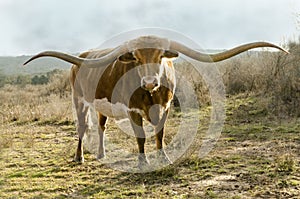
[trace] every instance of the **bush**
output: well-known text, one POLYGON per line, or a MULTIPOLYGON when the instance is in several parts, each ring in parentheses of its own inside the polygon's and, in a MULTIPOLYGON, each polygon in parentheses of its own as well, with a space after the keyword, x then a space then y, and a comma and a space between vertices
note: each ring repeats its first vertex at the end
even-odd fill
POLYGON ((40 85, 47 84, 49 82, 49 78, 44 75, 38 76, 39 75, 35 75, 31 80, 31 84, 34 85, 40 85))
MULTIPOLYGON (((219 69, 223 77, 223 82, 226 88, 227 95, 236 95, 242 93, 250 95, 254 95, 259 98, 263 98, 268 99, 268 103, 262 103, 267 107, 262 107, 264 110, 279 117, 300 117, 300 69, 299 65, 300 61, 300 38, 299 41, 291 41, 287 43, 285 48, 289 49, 290 53, 289 55, 282 52, 274 51, 248 51, 232 58, 221 62, 215 63, 219 69)), ((197 71, 186 62, 180 62, 176 68, 177 71, 193 82, 194 88, 198 96, 198 101, 202 104, 209 104, 210 102, 209 92, 203 78, 197 71)), ((181 91, 179 90, 177 92, 180 96, 181 91)), ((179 84, 181 80, 179 76, 178 80, 179 84)), ((205 68, 207 64, 202 64, 205 68)))
POLYGON ((286 48, 290 50, 290 55, 280 52, 250 52, 241 55, 234 58, 218 64, 219 68, 223 71, 224 84, 226 85, 227 92, 228 94, 247 93, 254 93, 263 97, 270 98, 270 102, 267 108, 270 112, 280 117, 293 116, 300 116, 299 108, 300 104, 300 68, 298 64, 300 60, 300 46, 299 41, 297 42, 290 41, 286 48))
POLYGON ((55 94, 60 96, 62 98, 68 96, 71 92, 71 88, 69 80, 69 71, 67 70, 56 70, 49 73, 48 72, 49 79, 48 83, 46 86, 46 92, 43 94, 48 95, 55 94))
POLYGON ((0 69, 0 88, 1 88, 5 85, 6 77, 2 72, 0 69))

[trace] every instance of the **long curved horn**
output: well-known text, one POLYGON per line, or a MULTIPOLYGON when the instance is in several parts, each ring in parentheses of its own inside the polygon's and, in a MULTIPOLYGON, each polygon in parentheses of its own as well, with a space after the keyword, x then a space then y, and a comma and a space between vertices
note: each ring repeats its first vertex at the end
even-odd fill
POLYGON ((34 60, 38 58, 47 56, 54 57, 58 58, 73 64, 77 65, 81 65, 84 60, 81 58, 75 56, 60 52, 54 51, 44 51, 34 56, 25 62, 23 65, 25 65, 34 60))
POLYGON ((266 42, 255 42, 242 45, 223 52, 215 54, 210 54, 202 53, 193 49, 190 48, 180 43, 174 41, 170 41, 170 50, 174 50, 183 54, 189 57, 198 61, 205 62, 218 62, 229 58, 246 51, 254 48, 263 47, 269 47, 276 48, 286 53, 290 53, 289 52, 282 48, 276 45, 266 42))
POLYGON ((86 59, 63 53, 54 51, 46 51, 39 54, 33 57, 23 64, 24 65, 40 57, 49 56, 58 58, 76 65, 84 65, 88 67, 93 68, 109 65, 111 63, 121 55, 126 53, 126 52, 135 50, 141 48, 158 48, 168 50, 173 50, 181 53, 189 57, 198 61, 205 62, 216 62, 224 60, 234 56, 250 49, 261 47, 271 47, 276 48, 287 53, 287 51, 280 47, 276 45, 266 42, 256 42, 243 45, 237 47, 220 53, 214 54, 208 54, 199 52, 184 45, 180 43, 175 41, 171 41, 167 39, 154 36, 145 36, 135 39, 131 40, 119 46, 114 49, 108 54, 96 59, 86 59))
POLYGON ((121 55, 127 53, 127 52, 142 48, 158 48, 165 49, 169 48, 169 40, 167 39, 154 36, 144 36, 128 41, 112 50, 110 53, 96 59, 90 59, 82 58, 67 54, 55 51, 46 51, 34 56, 23 64, 24 65, 25 65, 34 60, 38 58, 47 56, 54 57, 61 59, 70 63, 72 63, 79 66, 84 65, 90 68, 95 68, 103 66, 106 66, 110 64, 121 55))
POLYGON ((109 65, 113 61, 122 54, 126 53, 128 51, 127 48, 123 45, 118 47, 113 50, 108 54, 96 59, 90 59, 82 58, 71 55, 65 53, 54 51, 46 51, 38 54, 34 56, 24 63, 23 65, 25 65, 34 60, 41 57, 47 57, 45 56, 54 57, 60 59, 79 66, 84 65, 91 68, 95 68, 101 66, 105 66, 109 65))

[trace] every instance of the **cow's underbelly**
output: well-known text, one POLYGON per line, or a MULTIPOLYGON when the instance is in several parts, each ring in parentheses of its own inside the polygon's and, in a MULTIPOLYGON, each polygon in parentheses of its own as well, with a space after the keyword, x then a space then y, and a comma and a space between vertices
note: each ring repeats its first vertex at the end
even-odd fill
POLYGON ((117 120, 128 118, 128 113, 132 111, 139 113, 142 116, 144 116, 144 111, 136 108, 129 108, 124 104, 118 102, 114 104, 108 101, 107 98, 102 98, 104 99, 95 99, 93 103, 95 110, 99 112, 103 115, 107 117, 111 117, 116 119, 117 120))
MULTIPOLYGON (((167 107, 165 108, 159 104, 155 104, 149 108, 148 113, 150 115, 146 115, 145 111, 137 108, 130 108, 124 104, 119 102, 115 103, 112 103, 107 100, 107 98, 98 99, 94 99, 92 103, 87 101, 83 98, 80 98, 81 102, 84 103, 84 107, 89 107, 90 111, 95 112, 99 112, 103 115, 107 117, 113 118, 116 120, 128 119, 129 117, 129 113, 131 112, 135 112, 139 114, 146 120, 150 121, 154 124, 158 123, 162 118, 163 115, 170 106, 171 100, 167 103, 167 107)), ((94 115, 92 120, 96 120, 97 115, 94 115)))

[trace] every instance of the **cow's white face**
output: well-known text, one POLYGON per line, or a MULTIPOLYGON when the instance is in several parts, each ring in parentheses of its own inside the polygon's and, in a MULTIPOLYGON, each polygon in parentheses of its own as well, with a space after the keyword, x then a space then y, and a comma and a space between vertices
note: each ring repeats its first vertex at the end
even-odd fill
POLYGON ((156 90, 160 87, 162 77, 163 77, 166 67, 171 67, 167 64, 166 60, 169 59, 173 59, 177 57, 178 57, 178 53, 176 52, 160 50, 161 49, 154 49, 149 48, 145 49, 139 49, 132 52, 127 53, 119 57, 119 61, 127 63, 135 63, 141 83, 141 88, 142 88, 150 92, 152 92, 156 90))

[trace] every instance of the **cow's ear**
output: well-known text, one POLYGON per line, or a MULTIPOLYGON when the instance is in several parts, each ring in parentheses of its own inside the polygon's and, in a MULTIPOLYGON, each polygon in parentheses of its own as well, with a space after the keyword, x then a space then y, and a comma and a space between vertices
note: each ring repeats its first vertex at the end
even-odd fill
POLYGON ((170 59, 177 58, 179 56, 178 52, 174 51, 167 50, 163 52, 165 53, 161 56, 164 58, 170 59))
POLYGON ((121 62, 127 63, 134 62, 137 60, 133 53, 132 52, 128 52, 118 57, 118 60, 121 62))

